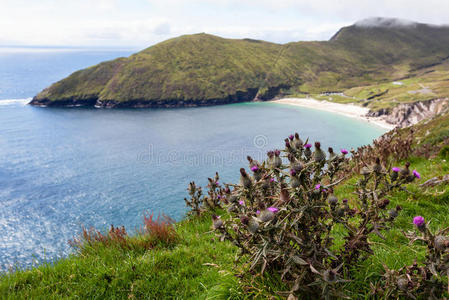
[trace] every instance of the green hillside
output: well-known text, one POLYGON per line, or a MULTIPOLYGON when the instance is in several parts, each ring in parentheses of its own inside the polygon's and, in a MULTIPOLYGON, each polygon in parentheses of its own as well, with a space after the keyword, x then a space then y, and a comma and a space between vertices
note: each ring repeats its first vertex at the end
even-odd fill
POLYGON ((439 27, 416 23, 406 26, 386 25, 370 26, 357 24, 343 28, 329 41, 277 44, 251 39, 226 39, 204 33, 184 36, 168 40, 148 48, 129 57, 106 62, 76 72, 39 93, 31 103, 35 105, 64 105, 154 107, 164 107, 219 104, 248 101, 255 99, 266 100, 281 94, 290 95, 301 93, 319 93, 327 91, 343 91, 351 88, 376 84, 403 78, 420 76, 419 70, 437 68, 449 55, 449 27, 439 27))

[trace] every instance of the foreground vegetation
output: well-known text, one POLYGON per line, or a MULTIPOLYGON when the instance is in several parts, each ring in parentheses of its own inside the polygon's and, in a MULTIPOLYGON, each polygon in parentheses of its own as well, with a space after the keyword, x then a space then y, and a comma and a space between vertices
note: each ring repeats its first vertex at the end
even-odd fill
MULTIPOLYGON (((251 270, 252 256, 239 252, 239 243, 230 243, 223 234, 222 228, 233 228, 233 213, 214 206, 225 206, 217 196, 227 194, 226 187, 216 185, 216 178, 210 178, 208 197, 204 198, 190 186, 192 198, 186 200, 194 208, 190 217, 174 225, 167 218, 155 219, 146 215, 143 231, 129 236, 123 228, 114 228, 104 233, 88 230, 77 240, 71 241, 77 252, 69 257, 51 264, 42 265, 28 270, 16 270, 0 276, 0 298, 77 298, 140 299, 144 298, 239 299, 248 297, 263 298, 271 297, 283 298, 291 294, 292 287, 287 277, 281 280, 276 264, 267 264, 262 276, 260 266, 251 270), (215 222, 211 222, 212 215, 221 215, 221 220, 214 216, 215 222), (195 204, 195 197, 204 202, 195 204)), ((339 199, 350 198, 350 206, 355 208, 354 187, 363 176, 357 174, 363 170, 363 165, 358 165, 357 161, 367 161, 371 169, 373 159, 391 157, 387 167, 404 165, 406 161, 419 172, 421 178, 405 184, 405 189, 397 189, 388 194, 388 208, 402 207, 389 230, 381 230, 382 238, 374 233, 368 236, 369 246, 373 253, 344 268, 350 275, 349 280, 340 282, 337 291, 353 298, 364 298, 387 289, 397 294, 396 279, 393 286, 385 285, 385 270, 398 270, 407 265, 412 265, 416 259, 421 267, 426 258, 426 245, 421 241, 409 245, 404 232, 419 232, 412 221, 415 216, 423 216, 432 232, 449 227, 449 194, 448 181, 444 182, 443 175, 449 174, 449 131, 448 114, 397 133, 393 139, 374 152, 367 148, 361 149, 354 155, 353 168, 356 172, 334 187, 334 195, 339 199), (414 133, 409 153, 407 140, 395 149, 398 137, 409 137, 412 129, 414 133), (428 180, 436 177, 433 184, 423 184, 428 180)), ((345 236, 336 225, 337 230, 332 234, 335 251, 345 243, 345 236)), ((234 223, 241 231, 246 230, 240 223, 234 223)), ((252 172, 258 172, 253 161, 251 168, 252 172)), ((447 276, 443 275, 442 281, 447 280, 447 276)), ((239 242, 247 243, 248 239, 239 242)), ((259 207, 263 213, 265 208, 259 207)))

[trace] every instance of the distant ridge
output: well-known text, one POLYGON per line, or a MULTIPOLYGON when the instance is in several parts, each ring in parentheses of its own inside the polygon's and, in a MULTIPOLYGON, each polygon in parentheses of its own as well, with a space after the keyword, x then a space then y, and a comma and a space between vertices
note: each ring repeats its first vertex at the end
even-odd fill
POLYGON ((167 40, 128 57, 102 63, 76 72, 40 92, 32 101, 31 105, 46 106, 144 107, 171 107, 213 105, 256 100, 266 100, 288 93, 318 93, 330 91, 341 91, 348 88, 409 77, 417 70, 441 64, 449 57, 449 27, 424 24, 404 20, 387 18, 369 18, 339 30, 329 41, 313 42, 295 42, 282 45, 253 39, 227 39, 203 33, 183 36, 167 40))

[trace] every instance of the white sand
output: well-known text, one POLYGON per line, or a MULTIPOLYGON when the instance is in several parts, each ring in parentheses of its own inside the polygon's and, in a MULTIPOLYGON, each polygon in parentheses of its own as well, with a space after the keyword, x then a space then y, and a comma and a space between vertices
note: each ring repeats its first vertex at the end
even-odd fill
POLYGON ((274 100, 271 102, 290 105, 299 106, 321 110, 327 111, 366 121, 377 125, 390 130, 396 127, 395 126, 383 120, 382 118, 368 117, 365 115, 369 112, 369 108, 358 106, 351 104, 344 104, 336 103, 325 101, 319 101, 315 99, 309 98, 282 98, 284 99, 274 100))

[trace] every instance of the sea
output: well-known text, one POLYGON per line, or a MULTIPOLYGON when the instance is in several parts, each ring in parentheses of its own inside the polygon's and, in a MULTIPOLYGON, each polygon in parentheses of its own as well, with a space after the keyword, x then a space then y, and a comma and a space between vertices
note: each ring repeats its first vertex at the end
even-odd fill
POLYGON ((38 48, 2 47, 0 51, 0 273, 20 268, 27 268, 44 263, 52 263, 73 253, 68 241, 79 235, 83 227, 105 230, 111 225, 124 225, 130 233, 141 227, 144 213, 164 214, 176 220, 182 219, 187 211, 184 201, 188 184, 192 180, 204 186, 208 178, 220 173, 220 184, 237 181, 240 167, 247 167, 247 154, 258 160, 264 159, 267 151, 283 147, 283 139, 295 131, 311 142, 320 141, 324 147, 344 148, 348 149, 369 143, 384 133, 385 129, 364 121, 314 109, 271 103, 245 103, 210 107, 163 109, 38 108, 27 105, 31 98, 44 88, 77 70, 107 60, 130 55, 133 50, 70 48, 38 48))

